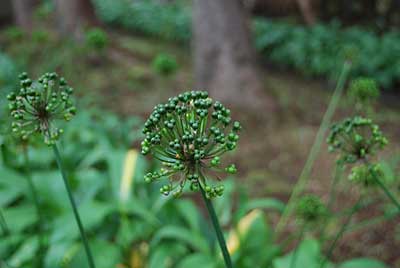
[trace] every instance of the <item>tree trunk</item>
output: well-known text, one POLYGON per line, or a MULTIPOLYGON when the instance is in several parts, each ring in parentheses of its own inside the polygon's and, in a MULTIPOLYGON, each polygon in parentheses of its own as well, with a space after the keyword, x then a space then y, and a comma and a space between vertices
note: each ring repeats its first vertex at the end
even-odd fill
POLYGON ((298 5, 303 18, 308 25, 313 25, 315 24, 317 20, 317 16, 314 9, 313 8, 313 1, 311 0, 296 0, 297 4, 298 5))
POLYGON ((99 25, 98 21, 95 14, 94 8, 90 0, 55 0, 57 15, 59 31, 63 36, 72 36, 76 39, 81 40, 83 37, 83 32, 85 27, 90 26, 99 25))
POLYGON ((35 0, 12 0, 13 9, 15 22, 17 26, 21 27, 24 31, 30 32, 32 29, 33 24, 32 26, 33 21, 32 20, 33 10, 38 1, 35 0))
POLYGON ((193 25, 194 39, 193 37, 196 84, 198 89, 205 89, 209 91, 213 97, 236 106, 241 106, 250 109, 262 109, 271 108, 273 103, 264 90, 262 82, 256 64, 255 55, 250 36, 250 31, 247 23, 245 11, 239 0, 194 0, 194 12, 193 25))

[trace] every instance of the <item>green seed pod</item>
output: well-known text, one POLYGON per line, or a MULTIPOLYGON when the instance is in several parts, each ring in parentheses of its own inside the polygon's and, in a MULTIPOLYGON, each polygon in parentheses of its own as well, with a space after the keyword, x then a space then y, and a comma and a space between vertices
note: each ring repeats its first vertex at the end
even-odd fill
MULTIPOLYGON (((159 177, 168 177, 170 184, 170 190, 163 189, 159 191, 165 194, 173 193, 176 197, 181 195, 187 181, 190 181, 190 190, 198 191, 199 187, 205 189, 209 198, 223 195, 223 186, 211 186, 206 179, 210 170, 217 172, 224 172, 233 174, 237 172, 236 167, 232 165, 224 169, 218 168, 221 163, 221 156, 227 152, 236 149, 239 138, 238 133, 241 127, 239 122, 232 122, 230 110, 225 107, 219 101, 214 102, 208 95, 207 91, 189 91, 169 99, 166 103, 155 106, 153 111, 144 125, 143 131, 145 138, 142 143, 142 154, 151 154, 169 169, 159 177)), ((155 180, 152 176, 146 175, 144 180, 149 183, 155 180)))

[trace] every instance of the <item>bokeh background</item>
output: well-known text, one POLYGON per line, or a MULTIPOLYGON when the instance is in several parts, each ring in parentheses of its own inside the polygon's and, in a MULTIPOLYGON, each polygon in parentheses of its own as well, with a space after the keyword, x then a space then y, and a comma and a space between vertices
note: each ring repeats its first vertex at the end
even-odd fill
MULTIPOLYGON (((18 73, 25 70, 34 78, 47 71, 55 71, 63 75, 76 90, 79 113, 66 129, 63 148, 82 213, 98 258, 98 267, 211 267, 208 257, 179 265, 180 260, 197 252, 207 252, 209 239, 201 240, 206 222, 200 219, 204 211, 188 216, 188 212, 203 205, 196 195, 189 195, 176 202, 161 198, 156 190, 143 183, 143 174, 158 165, 140 155, 141 126, 155 105, 181 92, 194 89, 205 90, 231 108, 232 116, 242 121, 244 127, 238 149, 228 157, 236 163, 239 173, 227 183, 227 195, 216 203, 222 223, 227 233, 256 205, 242 205, 250 199, 264 200, 266 210, 256 210, 260 219, 259 227, 237 250, 238 267, 289 267, 274 258, 259 262, 273 244, 263 240, 252 250, 250 242, 260 236, 268 237, 281 217, 279 210, 287 202, 302 171, 334 89, 348 51, 354 51, 349 81, 358 77, 369 77, 375 79, 381 92, 379 98, 372 103, 368 115, 381 126, 390 143, 379 158, 394 192, 399 196, 400 148, 400 1, 396 0, 192 0, 0 0, 0 105, 5 106, 4 95, 18 87, 18 73), (163 231, 162 226, 175 226, 163 231)), ((48 148, 35 145, 29 152, 32 160, 29 166, 48 220, 42 227, 38 227, 31 200, 23 180, 24 172, 21 148, 7 136, 7 109, 1 109, 2 135, 2 165, 0 177, 0 202, 17 238, 0 240, 0 258, 6 259, 15 267, 32 267, 38 244, 35 229, 45 230, 50 245, 42 267, 85 267, 84 258, 55 166, 48 148)), ((400 219, 378 191, 370 193, 369 205, 354 218, 354 228, 345 234, 333 256, 333 261, 339 262, 358 257, 371 257, 387 263, 388 267, 400 267, 400 219)), ((336 159, 322 144, 304 192, 316 194, 327 201, 336 159)), ((333 211, 352 206, 361 190, 343 179, 333 211)), ((356 113, 355 105, 345 90, 334 116, 335 121, 356 113)), ((288 236, 296 231, 296 220, 291 218, 283 231, 288 236)), ((283 246, 277 258, 292 250, 297 242, 292 240, 283 246)), ((341 221, 335 221, 327 227, 333 234, 341 225, 341 221)), ((322 252, 328 245, 318 244, 322 252)))

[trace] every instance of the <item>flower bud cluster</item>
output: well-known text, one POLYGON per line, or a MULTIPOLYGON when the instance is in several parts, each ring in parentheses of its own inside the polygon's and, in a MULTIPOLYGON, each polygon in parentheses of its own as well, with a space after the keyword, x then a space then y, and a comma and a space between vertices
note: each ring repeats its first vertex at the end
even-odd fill
POLYGON ((358 116, 352 118, 348 118, 339 123, 332 125, 331 132, 327 140, 329 146, 329 150, 332 152, 336 151, 340 153, 340 161, 344 163, 354 163, 360 160, 364 160, 373 155, 379 150, 383 148, 388 142, 386 138, 380 130, 378 125, 374 124, 371 119, 365 118, 358 116))
POLYGON ((189 91, 169 99, 167 103, 157 105, 146 122, 143 131, 145 138, 142 143, 142 151, 143 155, 151 154, 165 166, 159 171, 147 174, 144 179, 148 182, 152 182, 162 178, 169 178, 169 183, 160 189, 161 193, 167 195, 172 192, 174 196, 180 196, 186 184, 190 184, 190 190, 197 191, 201 186, 209 199, 223 194, 223 185, 211 186, 206 180, 210 171, 233 174, 237 171, 235 165, 230 165, 225 168, 221 168, 221 156, 227 152, 235 149, 239 138, 238 134, 241 129, 240 122, 232 122, 230 110, 220 103, 211 99, 206 91, 189 91))
POLYGON ((44 138, 46 144, 52 144, 58 139, 63 132, 63 130, 55 126, 55 121, 60 119, 68 121, 75 115, 76 109, 71 100, 71 96, 73 92, 72 88, 68 86, 64 78, 60 77, 55 73, 47 73, 42 76, 36 81, 31 80, 26 73, 22 73, 19 77, 20 81, 20 89, 8 95, 10 113, 12 117, 12 131, 23 140, 27 140, 32 134, 39 133, 43 134, 44 138))
POLYGON ((350 85, 348 94, 356 103, 356 104, 361 106, 361 108, 366 108, 363 106, 367 106, 369 105, 374 101, 378 99, 380 95, 380 92, 377 84, 375 80, 370 78, 367 78, 361 77, 352 81, 350 85))
POLYGON ((327 207, 324 204, 318 196, 312 195, 306 195, 300 199, 297 206, 296 211, 297 216, 305 223, 310 224, 317 223, 325 219, 329 214, 327 207))
POLYGON ((370 164, 368 165, 364 164, 353 167, 349 176, 349 180, 355 183, 360 184, 365 187, 370 187, 377 186, 377 182, 376 178, 377 176, 380 181, 384 178, 384 173, 382 168, 380 164, 379 163, 375 164, 370 164))

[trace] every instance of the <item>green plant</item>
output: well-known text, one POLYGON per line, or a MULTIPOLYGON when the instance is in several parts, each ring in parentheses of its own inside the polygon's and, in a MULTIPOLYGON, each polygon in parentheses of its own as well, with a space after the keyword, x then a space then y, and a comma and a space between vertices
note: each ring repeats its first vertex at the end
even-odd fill
POLYGON ((178 67, 175 57, 172 56, 167 54, 161 53, 160 52, 153 60, 152 65, 154 70, 158 73, 164 76, 168 76, 173 74, 177 71, 178 67))
MULTIPOLYGON (((350 181, 360 184, 365 187, 369 187, 378 185, 384 192, 392 202, 396 205, 400 213, 400 204, 384 184, 382 180, 384 174, 379 164, 374 164, 370 163, 370 158, 374 157, 378 151, 382 149, 388 142, 380 130, 378 125, 374 124, 371 120, 357 116, 352 118, 348 118, 332 126, 330 135, 327 140, 330 152, 338 152, 339 156, 338 163, 345 165, 350 164, 360 163, 359 165, 352 168, 349 177, 350 181)), ((327 258, 323 259, 320 267, 324 268, 328 260, 332 254, 335 248, 337 243, 348 227, 352 216, 362 207, 362 195, 358 201, 351 209, 347 219, 333 240, 328 250, 327 258)))
POLYGON ((109 41, 106 32, 99 28, 90 28, 86 33, 86 45, 90 48, 95 50, 100 51, 106 48, 108 44, 109 41))
MULTIPOLYGON (((400 31, 388 31, 381 35, 357 26, 345 28, 336 21, 326 24, 320 24, 310 27, 276 20, 261 18, 255 18, 252 23, 256 48, 268 61, 276 64, 281 67, 294 69, 308 76, 330 78, 335 77, 340 72, 345 55, 343 55, 343 48, 350 47, 355 48, 358 52, 357 60, 354 62, 351 77, 357 77, 364 76, 373 78, 382 87, 389 88, 396 84, 400 75, 399 63, 397 58, 392 56, 398 54, 398 46, 400 35, 400 31)), ((125 0, 118 0, 111 2, 104 0, 96 0, 95 3, 99 12, 99 16, 107 23, 119 25, 127 29, 170 40, 188 43, 192 37, 191 26, 192 11, 190 6, 178 2, 164 5, 151 1, 136 1, 132 3, 125 0)))
POLYGON ((351 82, 348 93, 349 96, 356 106, 356 109, 360 111, 364 109, 369 109, 374 102, 379 98, 380 92, 377 84, 375 80, 368 78, 361 78, 356 79, 351 82))
POLYGON ((68 86, 64 78, 59 78, 56 73, 46 73, 36 81, 30 80, 25 72, 20 75, 20 81, 21 89, 16 93, 10 93, 7 98, 10 101, 9 106, 14 121, 12 123, 12 131, 22 138, 22 140, 28 140, 29 136, 35 133, 40 133, 44 138, 44 142, 52 146, 56 160, 62 176, 79 230, 82 238, 90 267, 94 268, 95 266, 83 226, 72 194, 71 187, 67 178, 66 174, 56 142, 63 130, 55 126, 55 120, 62 118, 69 121, 76 112, 76 108, 73 105, 70 99, 73 89, 68 86))
POLYGON ((231 123, 230 110, 226 108, 218 101, 213 102, 206 91, 191 91, 172 98, 165 104, 157 105, 147 121, 143 133, 147 136, 142 143, 142 154, 152 153, 154 157, 162 162, 165 167, 158 172, 150 173, 144 177, 148 183, 166 177, 170 181, 160 189, 160 193, 168 195, 172 191, 176 197, 181 195, 188 181, 191 191, 200 190, 215 229, 227 268, 233 266, 226 245, 214 208, 209 199, 223 194, 224 186, 210 186, 208 171, 212 171, 232 173, 236 173, 235 165, 229 165, 224 170, 220 168, 221 163, 220 156, 227 152, 235 149, 239 138, 238 133, 241 127, 238 121, 231 123))
POLYGON ((7 39, 11 40, 12 41, 16 41, 20 40, 24 37, 24 33, 22 29, 16 26, 11 26, 6 29, 4 33, 7 39))

